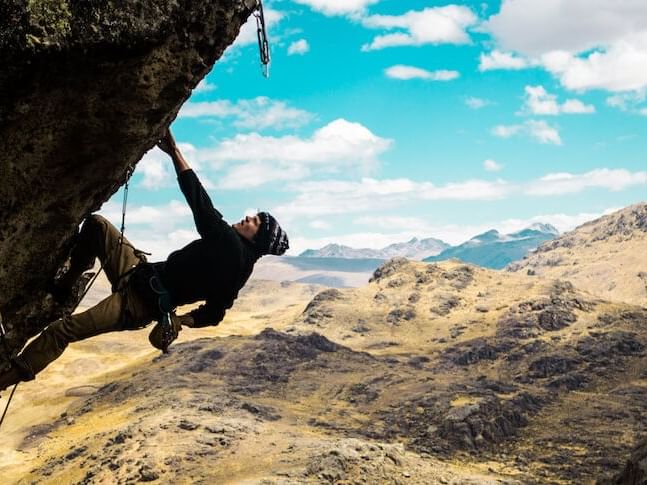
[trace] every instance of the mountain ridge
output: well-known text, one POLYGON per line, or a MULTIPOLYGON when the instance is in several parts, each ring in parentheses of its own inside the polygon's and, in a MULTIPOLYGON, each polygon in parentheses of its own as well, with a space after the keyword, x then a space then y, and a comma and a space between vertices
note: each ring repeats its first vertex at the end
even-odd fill
POLYGON ((432 238, 419 239, 415 237, 408 241, 399 243, 394 243, 380 249, 362 248, 354 248, 349 246, 333 243, 327 245, 319 249, 308 249, 300 253, 298 257, 331 257, 351 259, 382 259, 384 260, 399 256, 406 257, 411 259, 418 260, 433 254, 436 254, 450 246, 441 240, 432 238))
POLYGON ((477 235, 462 244, 448 248, 437 255, 424 258, 423 262, 436 262, 454 258, 466 262, 493 269, 502 269, 512 262, 520 259, 543 242, 554 238, 559 232, 552 225, 540 223, 510 234, 502 234, 498 231, 493 229, 477 235))

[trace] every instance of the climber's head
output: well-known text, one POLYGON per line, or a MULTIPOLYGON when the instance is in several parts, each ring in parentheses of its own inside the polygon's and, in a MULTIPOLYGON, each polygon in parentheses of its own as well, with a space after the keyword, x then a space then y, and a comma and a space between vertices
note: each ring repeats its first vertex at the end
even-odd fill
POLYGON ((262 256, 267 254, 278 255, 282 255, 289 247, 289 241, 287 235, 273 216, 267 212, 260 212, 253 216, 247 216, 239 222, 233 225, 234 229, 244 238, 254 243, 257 249, 258 254, 262 256))

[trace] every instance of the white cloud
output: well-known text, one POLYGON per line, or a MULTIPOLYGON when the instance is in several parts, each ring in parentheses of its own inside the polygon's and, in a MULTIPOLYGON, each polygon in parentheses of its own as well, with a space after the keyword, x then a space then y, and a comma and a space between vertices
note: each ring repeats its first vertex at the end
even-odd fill
MULTIPOLYGON (((232 46, 241 46, 258 43, 257 34, 257 28, 255 16, 251 14, 246 22, 241 28, 238 36, 232 46)), ((276 26, 284 17, 283 13, 270 8, 264 8, 264 18, 267 31, 272 32, 276 26)))
POLYGON ((481 71, 495 70, 499 69, 504 70, 520 70, 528 67, 532 64, 525 59, 514 55, 514 54, 495 50, 487 54, 482 53, 480 56, 479 69, 481 71))
POLYGON ((508 125, 497 125, 492 130, 492 135, 503 138, 508 138, 520 134, 524 134, 533 138, 543 144, 550 144, 561 145, 562 141, 558 130, 542 120, 527 120, 524 124, 508 125))
POLYGON ((639 110, 639 114, 644 115, 642 116, 647 116, 647 108, 643 108, 639 110))
POLYGON ((292 42, 289 46, 287 50, 287 55, 303 55, 309 52, 310 48, 309 44, 306 39, 299 39, 299 40, 292 42))
POLYGON ((272 99, 262 96, 251 99, 244 99, 233 103, 228 100, 221 100, 206 102, 188 102, 183 105, 178 115, 179 118, 234 118, 234 126, 243 129, 265 129, 270 128, 274 129, 295 128, 302 126, 310 122, 314 116, 309 112, 288 106, 286 102, 272 99))
POLYGON ((297 3, 308 6, 314 10, 329 16, 336 15, 349 15, 362 13, 368 6, 376 3, 380 0, 293 0, 297 3))
POLYGON ((496 125, 492 130, 492 135, 502 138, 509 138, 517 134, 523 129, 523 125, 496 125))
MULTIPOLYGON (((193 224, 192 214, 190 209, 185 201, 171 200, 169 203, 157 206, 146 205, 134 206, 128 207, 126 218, 126 222, 128 226, 132 225, 158 227, 162 230, 174 229, 178 225, 188 223, 193 224)), ((116 203, 106 203, 101 210, 102 215, 114 223, 121 223, 122 212, 122 206, 116 203)))
POLYGON ((528 120, 525 125, 531 137, 544 144, 552 144, 561 145, 562 141, 558 131, 556 128, 549 125, 544 121, 528 120))
POLYGON ((172 168, 172 164, 168 155, 158 148, 155 147, 147 153, 137 165, 135 173, 143 177, 139 185, 149 190, 156 190, 173 184, 173 177, 171 173, 172 168))
POLYGON ((478 180, 470 180, 437 186, 430 182, 417 182, 406 178, 394 179, 384 179, 364 178, 359 181, 332 180, 303 182, 290 187, 298 196, 292 201, 276 208, 276 212, 281 215, 281 219, 292 220, 303 216, 312 217, 377 211, 395 207, 411 201, 440 200, 492 200, 504 198, 509 190, 509 185, 502 181, 493 182, 478 180))
POLYGON ((529 112, 536 115, 558 115, 562 113, 566 113, 573 114, 573 113, 586 114, 594 113, 596 108, 592 105, 586 105, 579 100, 575 99, 570 99, 561 104, 557 103, 557 96, 547 92, 543 86, 525 86, 525 109, 529 112))
POLYGON ((605 103, 609 106, 617 108, 623 111, 632 111, 640 104, 645 101, 647 93, 647 89, 643 89, 632 92, 617 93, 607 98, 605 103))
POLYGON ((208 82, 209 81, 205 78, 201 80, 193 91, 193 93, 203 93, 210 92, 216 89, 216 85, 213 84, 208 82))
MULTIPOLYGON (((155 206, 146 205, 142 206, 132 205, 128 207, 125 223, 125 237, 138 249, 152 253, 148 258, 152 261, 165 260, 169 253, 182 247, 199 237, 194 227, 194 222, 189 206, 183 201, 173 200, 166 204, 155 206)), ((116 202, 107 202, 99 212, 117 227, 121 225, 121 204, 116 202)))
MULTIPOLYGON (((376 229, 387 229, 401 231, 404 229, 419 228, 427 227, 430 224, 423 218, 407 216, 379 215, 380 216, 372 215, 358 217, 353 220, 353 224, 370 226, 376 229)), ((384 247, 384 244, 376 247, 379 248, 384 247)), ((395 242, 401 242, 401 240, 395 242)))
POLYGON ((526 194, 537 196, 547 196, 560 195, 580 192, 589 188, 601 188, 613 191, 620 191, 636 185, 647 185, 647 172, 633 172, 623 169, 609 169, 603 168, 590 171, 582 174, 562 173, 552 173, 528 184, 526 188, 526 194))
POLYGON ((385 69, 385 74, 390 78, 403 80, 420 79, 434 81, 448 81, 453 80, 459 77, 461 73, 451 70, 444 70, 430 71, 412 66, 400 65, 395 65, 385 69))
POLYGON ((362 22, 365 27, 390 30, 400 29, 396 32, 377 36, 369 44, 365 44, 362 48, 363 51, 377 50, 389 47, 409 45, 417 46, 427 44, 465 44, 471 41, 465 29, 476 24, 478 18, 468 7, 453 5, 428 8, 420 11, 409 11, 401 15, 373 15, 363 18, 362 22))
POLYGON ((465 104, 470 108, 475 110, 483 108, 492 104, 492 102, 488 100, 476 97, 467 97, 465 100, 465 104))
POLYGON ((331 224, 325 221, 321 220, 314 220, 309 223, 310 227, 314 229, 323 230, 328 230, 332 228, 331 224))
POLYGON ((217 148, 201 150, 201 158, 217 165, 230 161, 245 162, 229 169, 219 181, 219 187, 223 188, 252 187, 279 180, 297 180, 306 177, 314 171, 331 173, 346 170, 370 171, 375 165, 378 157, 391 146, 392 140, 379 137, 362 125, 342 119, 337 119, 315 131, 310 138, 305 139, 294 136, 273 137, 260 135, 256 133, 238 135, 222 142, 217 148))
POLYGON ((603 45, 608 45, 622 38, 627 34, 647 29, 647 10, 642 0, 543 0, 539 3, 535 0, 504 0, 498 13, 489 18, 485 23, 484 27, 493 34, 500 44, 507 49, 533 56, 556 50, 565 50, 573 53, 585 51, 603 45))
POLYGON ((645 32, 616 42, 606 50, 593 52, 583 57, 578 56, 565 51, 553 51, 545 54, 541 57, 544 67, 559 79, 563 86, 569 89, 581 91, 595 89, 602 89, 614 92, 630 91, 647 88, 647 71, 641 67, 647 64, 647 30, 645 32))
POLYGON ((559 79, 566 88, 576 90, 602 89, 617 92, 641 89, 647 87, 647 73, 642 67, 647 61, 647 10, 642 0, 542 0, 504 0, 498 13, 489 18, 483 27, 494 36, 500 48, 518 53, 539 63, 559 79))
POLYGON ((494 160, 490 159, 488 159, 484 161, 483 166, 486 171, 497 172, 502 170, 504 166, 494 160))

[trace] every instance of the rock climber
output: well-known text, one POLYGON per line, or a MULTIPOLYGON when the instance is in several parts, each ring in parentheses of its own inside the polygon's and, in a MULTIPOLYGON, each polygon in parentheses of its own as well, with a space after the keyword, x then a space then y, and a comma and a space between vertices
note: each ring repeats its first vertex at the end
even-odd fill
POLYGON ((95 306, 81 313, 66 316, 50 324, 12 360, 10 368, 0 375, 0 391, 20 381, 28 381, 61 355, 69 343, 112 331, 141 329, 153 321, 158 321, 149 335, 150 343, 164 352, 183 327, 202 327, 219 324, 251 274, 255 263, 263 254, 282 255, 289 247, 288 237, 275 218, 267 212, 261 212, 230 225, 223 219, 179 149, 171 133, 168 129, 157 145, 172 158, 180 187, 192 211, 199 238, 171 254, 165 262, 148 263, 142 252, 135 249, 112 224, 100 215, 91 215, 85 220, 72 248, 68 271, 53 283, 51 293, 58 302, 70 301, 75 284, 83 273, 92 268, 98 256, 112 286, 112 294, 95 306), (203 300, 199 307, 183 315, 174 314, 175 307, 203 300))

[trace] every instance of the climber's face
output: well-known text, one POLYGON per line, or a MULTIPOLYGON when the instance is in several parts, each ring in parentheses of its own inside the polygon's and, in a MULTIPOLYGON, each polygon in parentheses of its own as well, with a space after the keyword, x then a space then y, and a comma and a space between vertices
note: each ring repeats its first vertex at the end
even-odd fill
POLYGON ((260 226, 261 222, 260 218, 258 214, 251 216, 247 216, 237 223, 232 225, 232 226, 241 236, 250 241, 252 241, 256 235, 260 226))

